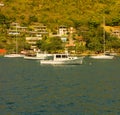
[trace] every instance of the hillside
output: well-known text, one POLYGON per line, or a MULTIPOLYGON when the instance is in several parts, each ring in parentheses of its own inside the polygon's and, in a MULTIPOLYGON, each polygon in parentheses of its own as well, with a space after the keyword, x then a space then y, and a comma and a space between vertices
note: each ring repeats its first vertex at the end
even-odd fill
POLYGON ((87 1, 81 0, 25 0, 18 0, 20 1, 14 0, 2 0, 3 4, 4 2, 4 7, 1 7, 0 16, 2 19, 4 15, 6 20, 7 18, 8 22, 11 22, 15 21, 24 25, 28 25, 34 22, 36 22, 43 23, 47 25, 51 28, 56 27, 59 25, 63 25, 72 26, 76 27, 85 25, 88 26, 89 26, 89 24, 97 25, 101 23, 102 23, 102 17, 105 16, 106 18, 106 24, 109 25, 120 25, 120 14, 119 16, 120 10, 120 1, 118 0, 85 0, 87 1))

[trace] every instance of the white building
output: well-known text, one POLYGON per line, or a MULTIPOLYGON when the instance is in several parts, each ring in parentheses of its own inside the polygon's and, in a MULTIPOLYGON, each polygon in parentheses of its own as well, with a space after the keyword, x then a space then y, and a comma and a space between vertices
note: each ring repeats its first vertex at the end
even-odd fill
POLYGON ((1 8, 3 6, 5 5, 2 3, 0 3, 1 8))
POLYGON ((67 27, 65 26, 60 26, 58 30, 58 32, 59 36, 63 36, 67 35, 68 31, 67 27))
POLYGON ((116 29, 112 31, 112 35, 117 37, 120 38, 120 30, 116 29))

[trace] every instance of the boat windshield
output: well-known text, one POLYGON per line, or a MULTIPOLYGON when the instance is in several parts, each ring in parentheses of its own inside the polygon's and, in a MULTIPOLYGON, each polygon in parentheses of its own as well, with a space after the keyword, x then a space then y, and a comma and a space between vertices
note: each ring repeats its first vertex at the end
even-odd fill
POLYGON ((68 58, 68 56, 66 55, 56 55, 56 58, 68 58))

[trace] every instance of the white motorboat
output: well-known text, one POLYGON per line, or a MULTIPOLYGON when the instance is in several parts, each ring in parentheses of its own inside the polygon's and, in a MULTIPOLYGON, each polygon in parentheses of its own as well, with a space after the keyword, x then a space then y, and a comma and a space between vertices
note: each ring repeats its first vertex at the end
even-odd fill
POLYGON ((36 56, 24 56, 24 60, 25 59, 37 60, 41 60, 46 59, 54 54, 49 54, 45 53, 41 54, 43 53, 37 53, 36 56))
POLYGON ((74 57, 67 54, 54 54, 53 57, 53 59, 47 60, 40 60, 40 63, 43 64, 51 64, 55 65, 60 64, 67 64, 65 65, 70 64, 68 65, 82 64, 83 62, 83 58, 85 57, 74 57))
POLYGON ((4 56, 4 57, 8 57, 12 58, 19 57, 23 57, 25 55, 19 54, 7 54, 5 55, 4 56))
POLYGON ((44 58, 33 56, 24 56, 24 59, 35 60, 43 59, 44 58))
POLYGON ((100 55, 90 56, 90 58, 97 59, 113 59, 115 57, 111 55, 107 55, 103 54, 104 55, 100 55))

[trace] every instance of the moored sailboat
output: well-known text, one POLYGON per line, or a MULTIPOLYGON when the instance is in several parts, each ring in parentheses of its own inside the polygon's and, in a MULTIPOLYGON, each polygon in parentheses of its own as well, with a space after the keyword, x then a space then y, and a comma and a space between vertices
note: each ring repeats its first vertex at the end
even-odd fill
MULTIPOLYGON (((104 45, 103 43, 104 53, 102 54, 90 56, 90 58, 97 59, 113 59, 114 57, 114 55, 106 55, 105 40, 105 31, 103 27, 103 33, 104 45)), ((105 18, 103 18, 103 26, 105 26, 105 18)))
POLYGON ((16 49, 15 53, 9 54, 4 55, 4 57, 8 57, 12 58, 17 57, 23 57, 24 55, 18 53, 18 46, 17 35, 19 34, 17 30, 17 24, 16 27, 16 32, 14 33, 15 37, 15 40, 16 44, 15 42, 16 49))

